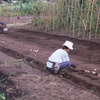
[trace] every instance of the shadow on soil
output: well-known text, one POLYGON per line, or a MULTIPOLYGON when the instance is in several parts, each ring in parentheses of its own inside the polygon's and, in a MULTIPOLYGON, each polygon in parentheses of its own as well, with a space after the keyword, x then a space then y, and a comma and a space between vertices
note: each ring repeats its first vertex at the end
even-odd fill
POLYGON ((13 98, 19 98, 20 97, 21 99, 22 94, 22 90, 18 89, 17 88, 14 82, 10 79, 11 75, 7 75, 4 73, 0 71, 0 95, 5 94, 3 96, 7 99, 4 99, 0 98, 0 100, 16 100, 13 98))

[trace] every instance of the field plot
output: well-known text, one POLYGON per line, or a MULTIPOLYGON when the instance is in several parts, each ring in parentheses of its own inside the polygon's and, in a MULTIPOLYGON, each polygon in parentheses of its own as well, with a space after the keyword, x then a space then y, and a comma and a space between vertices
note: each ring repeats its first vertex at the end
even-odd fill
POLYGON ((97 69, 100 74, 100 70, 99 66, 100 66, 99 60, 100 54, 100 50, 99 43, 92 42, 80 40, 75 39, 63 36, 59 36, 45 33, 38 32, 34 32, 29 30, 26 30, 20 27, 21 28, 11 28, 9 32, 5 34, 1 34, 0 43, 0 51, 8 55, 8 57, 12 57, 16 59, 16 60, 11 59, 10 61, 7 59, 6 61, 2 58, 3 56, 1 54, 1 62, 5 61, 9 63, 1 63, 0 69, 1 77, 6 75, 7 77, 4 81, 0 83, 2 92, 5 93, 7 100, 15 100, 19 99, 26 100, 44 100, 42 99, 49 100, 56 100, 54 99, 61 100, 88 100, 86 99, 98 100, 100 99, 99 95, 100 91, 100 77, 94 75, 90 76, 84 73, 80 72, 80 68, 82 70, 90 70, 97 69), (63 78, 61 74, 61 76, 54 76, 48 73, 43 70, 45 64, 50 54, 55 50, 60 47, 65 40, 70 40, 75 43, 75 48, 70 54, 71 59, 77 66, 76 72, 74 71, 67 71, 64 77, 67 77, 67 79, 63 78), (81 83, 84 82, 76 79, 79 78, 79 77, 87 82, 89 82, 88 87, 90 86, 89 91, 85 88, 83 88, 85 84, 86 88, 87 87, 85 83, 81 83), (71 76, 71 75, 73 76, 68 78, 67 76, 66 76, 67 74, 71 76), (82 87, 79 87, 78 83, 80 82, 82 87), (71 82, 70 79, 73 81, 73 79, 75 83, 71 82), (94 94, 98 94, 98 96, 96 95, 94 94), (93 83, 92 85, 90 84, 93 83))
POLYGON ((35 68, 33 68, 22 61, 22 59, 15 59, 6 55, 5 54, 0 52, 0 62, 3 62, 1 63, 0 64, 0 94, 3 93, 4 93, 4 97, 7 99, 0 99, 3 100, 44 100, 57 100, 77 100, 99 100, 100 98, 96 95, 92 93, 92 92, 85 89, 83 89, 77 86, 71 82, 67 80, 67 81, 60 77, 54 76, 48 73, 45 73, 35 68), (2 55, 2 59, 1 57, 2 55))
MULTIPOLYGON (((38 32, 31 30, 31 28, 29 29, 30 25, 18 26, 14 25, 14 27, 10 27, 8 32, 5 34, 0 34, 0 90, 2 98, 3 96, 3 92, 6 99, 7 100, 59 100, 85 100, 89 99, 94 100, 100 100, 100 41, 98 40, 88 40, 73 38, 71 37, 58 35, 50 33, 38 32), (64 75, 59 75, 55 76, 50 74, 44 70, 44 66, 48 58, 55 49, 61 48, 62 44, 67 40, 71 40, 74 44, 74 50, 69 53, 71 61, 75 63, 78 67, 74 70, 67 70, 64 75), (92 72, 95 70, 98 74, 87 73, 92 72)), ((23 18, 22 23, 24 22, 30 21, 30 17, 28 18, 27 16, 27 21, 23 18)))

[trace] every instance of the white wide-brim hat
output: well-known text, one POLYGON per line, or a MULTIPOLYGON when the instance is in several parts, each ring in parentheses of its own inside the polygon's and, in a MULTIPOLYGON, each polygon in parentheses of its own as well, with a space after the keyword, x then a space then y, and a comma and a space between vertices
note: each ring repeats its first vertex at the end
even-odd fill
POLYGON ((69 49, 73 50, 73 43, 69 41, 66 41, 63 45, 63 46, 67 46, 69 49))

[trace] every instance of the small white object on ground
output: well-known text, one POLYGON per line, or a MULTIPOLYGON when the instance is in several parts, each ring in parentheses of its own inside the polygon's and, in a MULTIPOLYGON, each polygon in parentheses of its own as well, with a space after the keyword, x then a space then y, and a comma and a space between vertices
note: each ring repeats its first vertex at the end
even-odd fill
POLYGON ((94 71, 92 71, 92 74, 96 74, 96 72, 94 71))
POLYGON ((94 69, 92 70, 97 71, 97 69, 94 69))
POLYGON ((32 51, 32 49, 29 50, 32 51))
POLYGON ((90 71, 89 70, 85 70, 86 73, 90 73, 90 71))

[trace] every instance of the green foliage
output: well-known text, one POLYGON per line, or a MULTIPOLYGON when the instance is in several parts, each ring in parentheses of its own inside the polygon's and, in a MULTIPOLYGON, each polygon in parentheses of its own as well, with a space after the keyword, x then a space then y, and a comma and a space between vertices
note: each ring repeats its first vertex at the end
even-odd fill
POLYGON ((22 3, 29 3, 29 0, 22 0, 22 3))
MULTIPOLYGON (((53 28, 64 29, 67 27, 67 29, 71 32, 75 33, 79 32, 77 33, 82 32, 80 33, 84 32, 83 33, 86 31, 91 32, 90 35, 94 35, 94 34, 96 30, 97 24, 97 20, 98 22, 97 16, 99 12, 98 9, 100 9, 99 6, 100 5, 99 0, 92 2, 94 1, 84 0, 79 0, 75 1, 71 0, 57 0, 57 3, 55 5, 57 6, 53 6, 55 7, 51 9, 55 9, 53 11, 53 13, 50 26, 50 28, 52 24, 53 26, 53 28), (57 14, 57 18, 56 16, 57 14)), ((97 30, 98 34, 100 33, 99 28, 97 30)), ((86 32, 85 34, 87 34, 86 32)), ((83 35, 84 37, 84 34, 83 35)))
POLYGON ((20 10, 21 15, 26 15, 33 14, 33 11, 36 5, 33 3, 34 4, 28 3, 24 3, 26 4, 20 4, 19 10, 20 10))
POLYGON ((4 93, 0 93, 0 100, 6 100, 5 94, 4 93))
POLYGON ((96 4, 100 7, 100 0, 96 0, 96 4))

